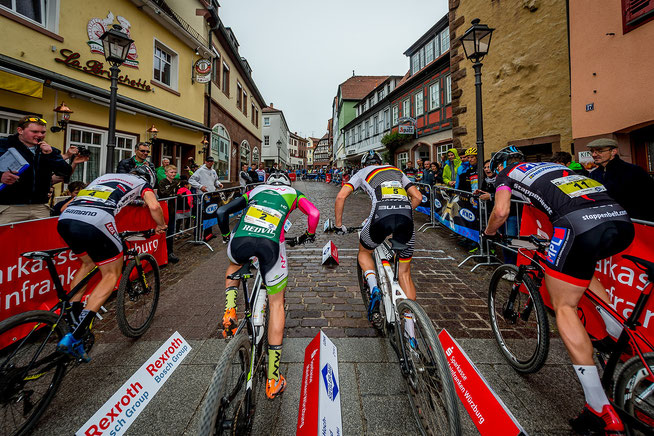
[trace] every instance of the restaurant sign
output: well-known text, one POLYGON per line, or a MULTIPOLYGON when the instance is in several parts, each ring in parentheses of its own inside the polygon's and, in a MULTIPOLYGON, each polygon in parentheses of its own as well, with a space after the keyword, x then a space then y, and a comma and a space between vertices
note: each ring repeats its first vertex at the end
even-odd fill
MULTIPOLYGON (((104 19, 98 18, 92 18, 87 25, 87 33, 89 38, 88 42, 91 52, 104 55, 104 48, 100 38, 107 30, 111 29, 114 19, 113 13, 109 12, 108 16, 104 19)), ((134 42, 132 42, 128 52, 127 57, 122 65, 127 67, 138 68, 139 61, 137 60, 138 56, 136 46, 134 42)), ((131 37, 130 32, 131 23, 125 18, 121 16, 117 16, 116 18, 127 37, 131 37)))
MULTIPOLYGON (((67 67, 76 69, 85 73, 106 79, 111 81, 110 71, 105 69, 103 62, 91 59, 86 61, 83 65, 80 60, 81 54, 68 49, 60 49, 60 57, 53 59, 57 62, 62 63, 67 67)), ((128 74, 118 76, 118 83, 142 91, 152 91, 151 87, 147 82, 147 80, 139 78, 138 80, 130 78, 128 74)))

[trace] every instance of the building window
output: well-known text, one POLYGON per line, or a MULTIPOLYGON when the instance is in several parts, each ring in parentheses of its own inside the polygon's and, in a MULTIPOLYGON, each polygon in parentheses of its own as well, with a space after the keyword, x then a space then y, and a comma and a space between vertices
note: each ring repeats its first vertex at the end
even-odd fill
POLYGON ((226 63, 223 62, 222 83, 222 90, 228 97, 230 94, 230 90, 229 79, 230 73, 229 68, 226 63))
POLYGON ((228 133, 224 126, 217 124, 212 128, 211 143, 211 154, 216 161, 214 168, 216 171, 220 180, 229 180, 230 148, 231 141, 228 133))
POLYGON ((258 147, 254 147, 252 150, 252 164, 254 165, 260 163, 259 151, 258 147))
POLYGON ((442 31, 440 35, 441 39, 441 51, 444 52, 448 50, 449 50, 450 45, 450 41, 449 28, 447 28, 442 31))
POLYGON ((390 111, 391 110, 387 109, 385 110, 384 111, 384 115, 383 120, 384 118, 384 124, 385 130, 391 129, 389 128, 391 127, 390 120, 390 111))
POLYGON ((259 125, 259 114, 258 109, 255 109, 255 125, 258 129, 259 125))
POLYGON ((368 125, 367 126, 367 137, 370 138, 373 134, 373 120, 371 119, 367 121, 368 125))
POLYGON ((243 90, 241 85, 237 81, 237 90, 236 103, 237 107, 240 111, 244 110, 242 108, 243 101, 242 97, 243 95, 243 90))
POLYGON ((220 88, 220 67, 221 63, 219 55, 216 55, 212 62, 212 80, 215 84, 217 86, 220 88))
POLYGON ((403 153, 398 153, 396 158, 397 168, 401 169, 405 167, 408 160, 408 153, 406 152, 401 152, 403 153))
POLYGON ((52 31, 56 31, 54 24, 56 21, 56 10, 58 6, 57 1, 37 0, 0 0, 0 7, 6 9, 19 16, 37 24, 42 27, 47 28, 52 31))
POLYGON ((268 146, 269 144, 270 146, 270 140, 269 136, 264 136, 264 145, 268 146))
POLYGON ((367 138, 370 136, 369 133, 369 122, 365 120, 363 130, 363 135, 362 140, 363 138, 367 138))
POLYGON ((407 98, 403 101, 402 106, 402 116, 405 117, 409 117, 411 116, 410 103, 410 98, 407 98))
POLYGON ((255 108, 254 103, 251 103, 251 120, 252 124, 255 124, 255 108))
POLYGON ((430 110, 434 110, 440 107, 440 82, 436 82, 429 87, 430 103, 430 110))
POLYGON ((419 93, 415 95, 415 112, 416 116, 421 116, 424 112, 424 96, 422 88, 419 93))
POLYGON ((441 56, 440 41, 440 37, 438 33, 433 40, 434 52, 434 59, 436 59, 441 56))
POLYGON ((248 164, 249 166, 250 160, 250 152, 251 152, 249 144, 246 140, 241 143, 240 150, 240 163, 243 164, 248 164))
POLYGON ((422 47, 419 52, 420 64, 420 69, 424 68, 425 64, 425 49, 426 48, 422 47))
POLYGON ((361 137, 361 125, 357 125, 355 132, 355 143, 358 143, 361 137))
POLYGON ((17 132, 18 122, 22 116, 17 114, 13 114, 0 112, 0 138, 6 137, 11 135, 17 132))
POLYGON ((398 105, 394 105, 392 109, 393 112, 392 117, 392 125, 394 126, 398 124, 399 116, 399 109, 398 105))
POLYGON ((646 23, 654 18, 654 2, 645 0, 622 0, 623 33, 626 33, 646 23))
POLYGON ((445 92, 444 103, 446 104, 450 104, 451 102, 451 77, 449 74, 445 79, 445 92))
MULTIPOLYGON (((77 166, 70 179, 72 181, 82 181, 87 183, 105 173, 105 166, 103 158, 103 146, 106 142, 107 132, 100 130, 74 126, 69 126, 67 133, 68 138, 67 142, 67 146, 84 146, 91 152, 89 161, 77 166)), ((119 163, 115 161, 116 166, 119 163)))
POLYGON ((443 144, 445 145, 441 145, 437 146, 436 153, 436 162, 442 162, 442 156, 447 154, 448 150, 453 147, 452 146, 451 144, 443 144))
POLYGON ((434 52, 433 50, 434 46, 434 42, 435 41, 431 40, 426 44, 425 49, 425 64, 427 64, 431 63, 434 59, 434 52))
POLYGON ((375 134, 382 133, 384 129, 384 124, 383 113, 380 112, 378 116, 376 117, 378 121, 376 122, 377 126, 375 129, 375 134))
POLYGON ((381 101, 384 97, 384 89, 378 91, 378 101, 381 101))
POLYGON ((243 101, 242 106, 243 104, 243 112, 246 117, 247 117, 247 94, 244 90, 243 93, 243 101))
POLYGON ((420 68, 419 67, 420 64, 419 53, 415 53, 415 54, 411 56, 412 75, 418 72, 420 68))
MULTIPOLYGON (((116 147, 114 150, 114 162, 116 165, 122 160, 131 157, 133 153, 135 142, 136 144, 136 138, 131 136, 127 136, 120 134, 116 134, 116 147)), ((170 156, 171 160, 172 162, 172 156, 170 156)))
POLYGON ((158 41, 155 40, 153 70, 153 79, 156 81, 173 89, 177 89, 177 54, 158 41))
POLYGON ((270 126, 270 119, 269 117, 265 117, 263 118, 264 122, 264 127, 269 126, 270 126))

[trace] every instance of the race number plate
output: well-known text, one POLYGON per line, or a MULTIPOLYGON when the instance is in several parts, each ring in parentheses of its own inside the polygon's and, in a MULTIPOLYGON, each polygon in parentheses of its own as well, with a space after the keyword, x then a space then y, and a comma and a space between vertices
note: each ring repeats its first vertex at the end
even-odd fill
POLYGON ((282 214, 274 209, 258 205, 254 205, 247 210, 245 218, 244 217, 245 222, 253 225, 273 230, 280 224, 282 214))
POLYGON ((106 202, 109 197, 114 190, 108 186, 106 190, 102 189, 84 189, 80 191, 76 199, 81 199, 85 200, 106 202))
POLYGON ((382 200, 395 199, 407 199, 407 194, 405 190, 399 181, 389 181, 381 183, 381 188, 382 200))
POLYGON ((599 192, 603 192, 607 190, 602 184, 597 181, 581 175, 569 175, 561 178, 553 179, 551 182, 567 195, 572 198, 599 192))

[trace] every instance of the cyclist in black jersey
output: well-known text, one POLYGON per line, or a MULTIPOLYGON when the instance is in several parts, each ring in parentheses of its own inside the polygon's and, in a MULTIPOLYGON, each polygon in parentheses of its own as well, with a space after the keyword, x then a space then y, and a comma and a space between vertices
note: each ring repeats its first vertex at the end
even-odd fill
POLYGON ((83 189, 64 211, 59 218, 57 229, 62 238, 82 262, 71 283, 71 288, 75 287, 97 264, 102 277, 89 296, 84 310, 81 302, 86 286, 71 298, 73 332, 66 334, 58 344, 59 350, 86 362, 91 361, 84 349, 82 340, 97 312, 111 294, 121 274, 123 259, 123 247, 116 228, 115 215, 126 205, 138 197, 142 197, 157 225, 156 234, 164 233, 166 228, 163 212, 151 187, 157 179, 154 172, 148 165, 142 165, 135 168, 128 174, 106 174, 96 179, 83 189))
POLYGON ((402 171, 392 165, 382 165, 381 156, 372 150, 362 156, 362 167, 343 187, 337 196, 335 204, 335 225, 345 231, 342 221, 345 200, 356 188, 361 188, 370 196, 372 203, 371 213, 360 234, 358 261, 363 271, 371 292, 371 296, 368 317, 373 323, 379 314, 379 306, 381 299, 381 293, 378 286, 371 252, 391 234, 399 242, 406 244, 409 247, 400 253, 399 276, 399 283, 409 299, 416 300, 415 286, 411 278, 410 266, 415 238, 412 211, 422 202, 422 196, 417 188, 402 171))
MULTIPOLYGON (((606 397, 593 358, 593 347, 586 331, 577 314, 577 305, 593 277, 596 263, 600 260, 621 252, 630 245, 634 237, 634 227, 625 210, 609 197, 604 186, 557 163, 543 162, 524 162, 524 156, 517 148, 510 146, 496 153, 490 161, 490 169, 497 173, 495 203, 484 235, 493 236, 509 216, 511 195, 530 201, 532 205, 547 214, 553 225, 553 234, 545 261, 545 282, 556 316, 557 325, 585 394, 586 404, 581 414, 570 422, 574 430, 581 433, 591 430, 611 434, 624 434, 624 426, 606 397)), ((601 298, 610 304, 608 295, 604 289, 601 298)))

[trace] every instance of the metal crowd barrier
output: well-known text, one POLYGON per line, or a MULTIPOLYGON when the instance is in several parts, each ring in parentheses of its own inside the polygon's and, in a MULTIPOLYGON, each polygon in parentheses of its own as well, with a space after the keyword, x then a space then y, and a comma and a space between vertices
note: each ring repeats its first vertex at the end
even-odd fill
POLYGON ((434 187, 428 184, 422 183, 414 183, 420 191, 421 187, 423 189, 422 193, 427 195, 429 200, 429 221, 421 226, 418 230, 420 233, 420 231, 424 232, 430 229, 439 227, 441 223, 437 221, 435 217, 434 196, 433 191, 434 187))

